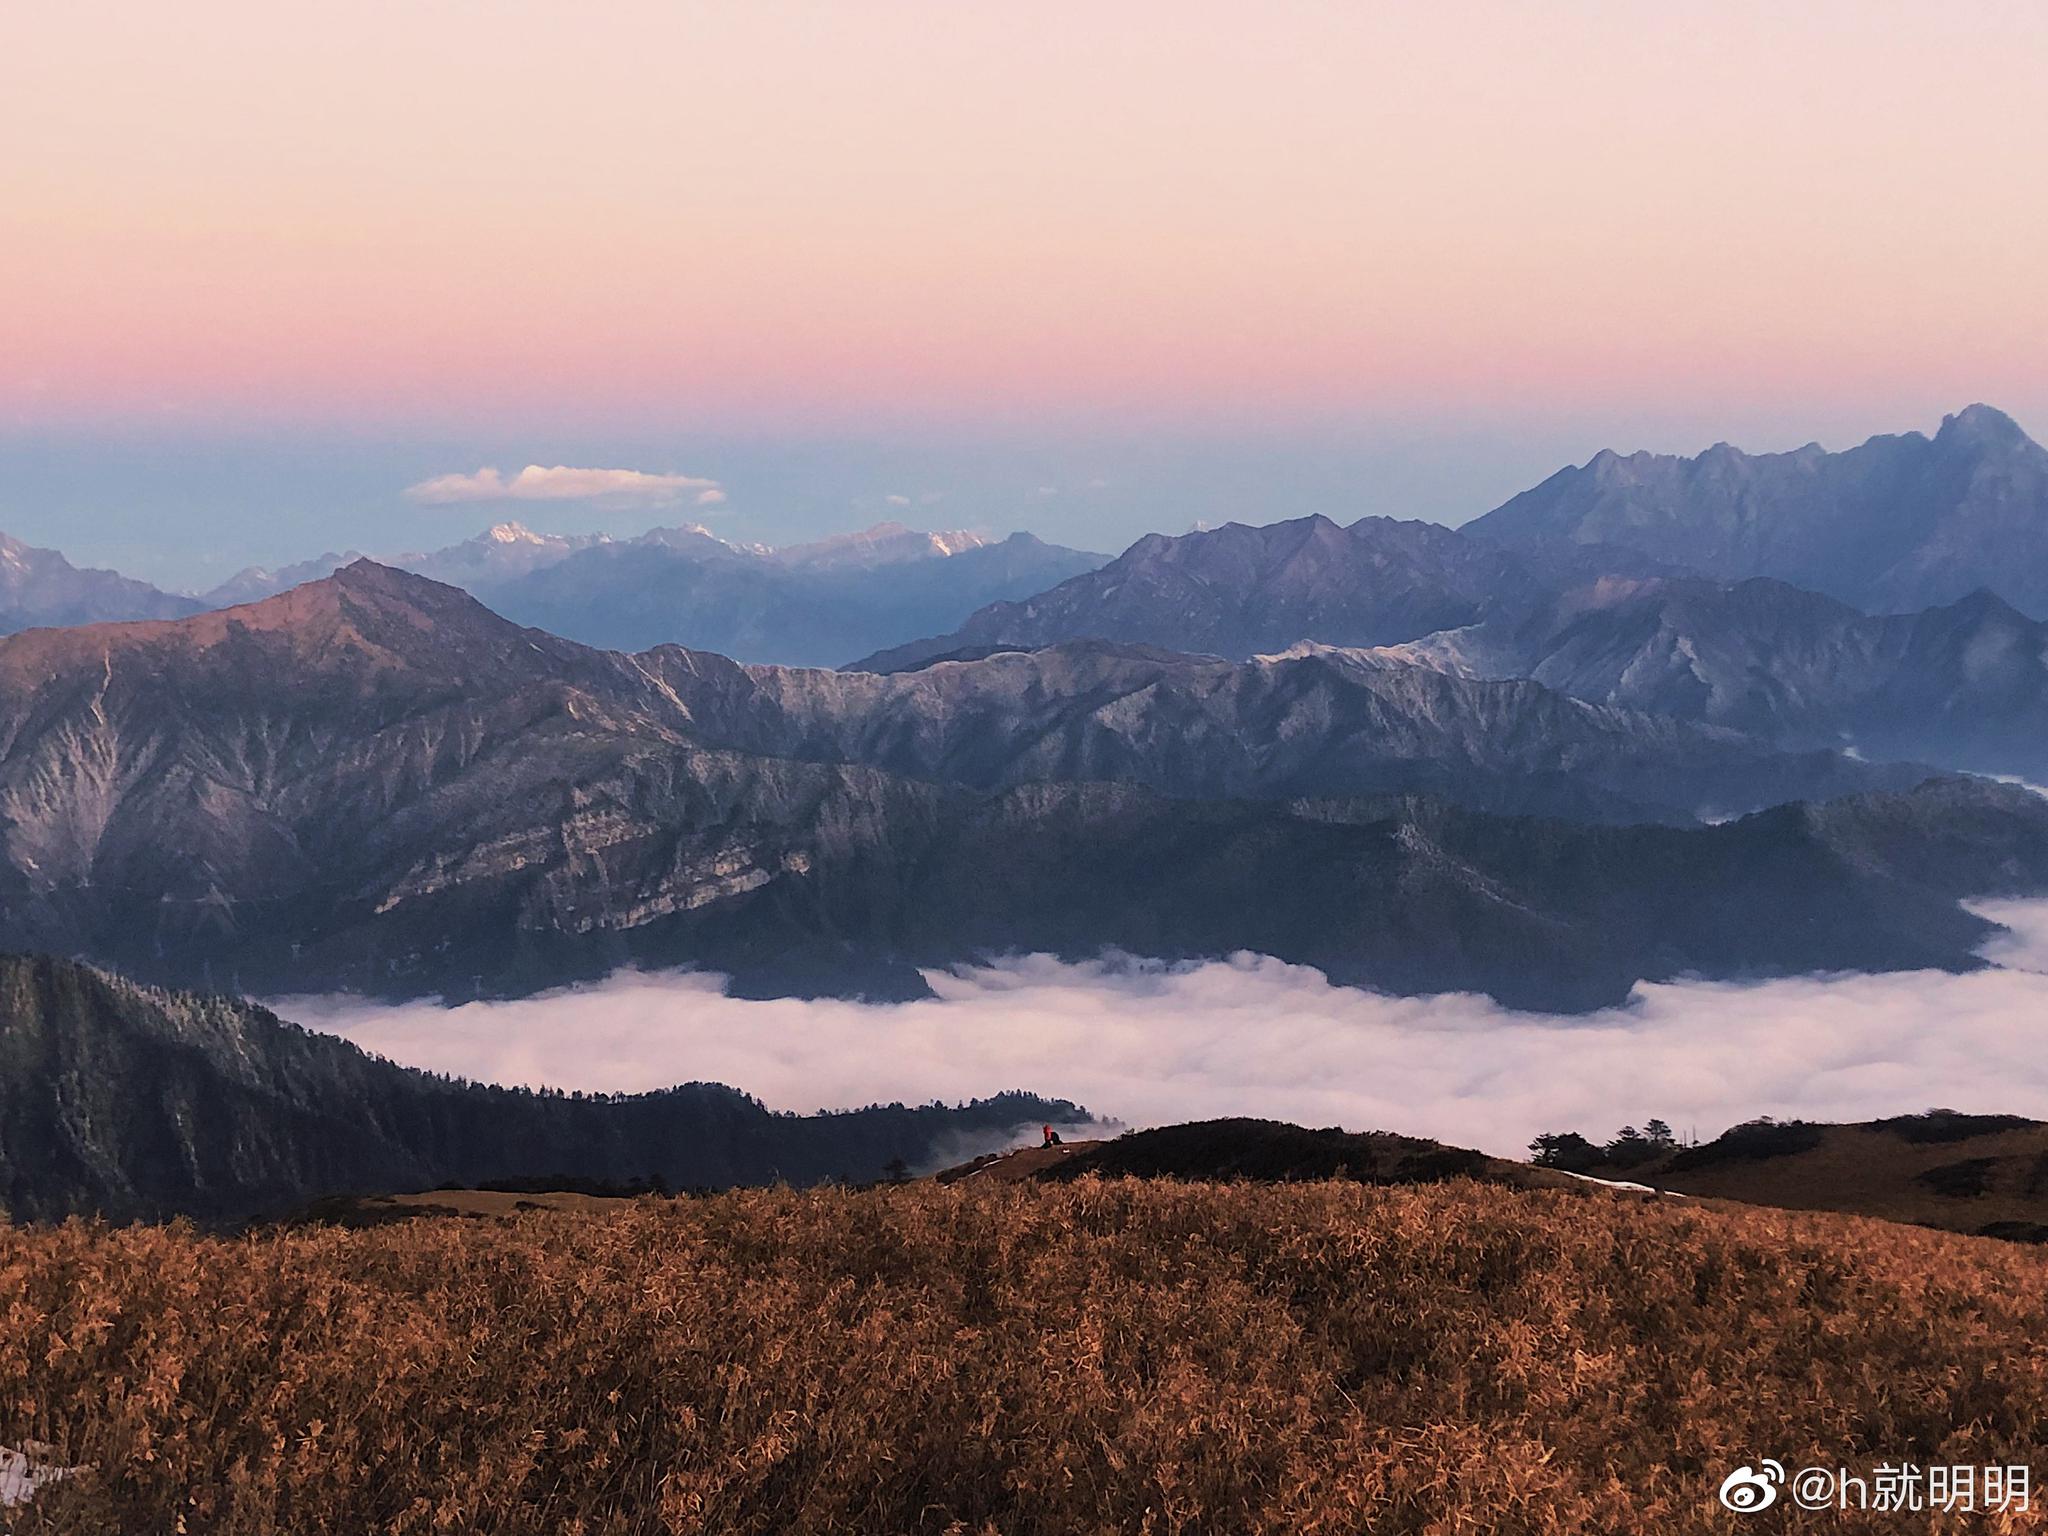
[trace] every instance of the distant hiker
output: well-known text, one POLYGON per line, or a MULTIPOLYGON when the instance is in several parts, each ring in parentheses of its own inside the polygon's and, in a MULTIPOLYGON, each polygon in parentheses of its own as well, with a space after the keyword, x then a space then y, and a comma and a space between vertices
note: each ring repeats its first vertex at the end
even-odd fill
POLYGON ((1062 1144, 1060 1136, 1050 1124, 1042 1126, 1043 1136, 1042 1147, 1054 1147, 1062 1144))

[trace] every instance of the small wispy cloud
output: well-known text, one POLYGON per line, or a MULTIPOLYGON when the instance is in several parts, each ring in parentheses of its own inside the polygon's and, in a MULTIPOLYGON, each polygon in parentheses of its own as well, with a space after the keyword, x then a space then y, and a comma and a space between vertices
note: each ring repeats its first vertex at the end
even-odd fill
POLYGON ((528 465, 508 479, 495 467, 485 466, 474 472, 444 474, 413 484, 403 493, 408 499, 427 506, 500 501, 544 502, 598 500, 623 504, 664 505, 691 496, 699 506, 724 503, 726 494, 717 481, 691 475, 651 473, 631 469, 528 465))
POLYGON ((894 507, 908 507, 912 505, 912 500, 909 496, 898 493, 890 493, 884 499, 887 504, 894 507))

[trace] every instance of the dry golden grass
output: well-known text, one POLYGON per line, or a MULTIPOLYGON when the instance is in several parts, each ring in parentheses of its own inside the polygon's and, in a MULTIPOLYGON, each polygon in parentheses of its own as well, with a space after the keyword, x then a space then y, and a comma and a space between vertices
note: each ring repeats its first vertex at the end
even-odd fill
POLYGON ((1818 1126, 1818 1143, 1809 1150, 1756 1159, 1735 1158, 1675 1173, 1662 1166, 1611 1174, 1621 1178, 1645 1178, 1663 1188, 1795 1209, 1832 1210, 1971 1232, 1997 1222, 2036 1225, 2048 1222, 2048 1127, 2035 1126, 1953 1140, 1916 1142, 1864 1125, 1818 1126), (1984 1164, 1984 1187, 1974 1193, 1945 1193, 1925 1175, 1966 1161, 1984 1164))
MULTIPOLYGON (((1712 1501, 1720 1476, 1740 1462, 2026 1462, 2048 1418, 2048 1254, 1860 1220, 1458 1184, 1402 1190, 1081 1182, 1067 1187, 932 1185, 862 1192, 758 1192, 576 1212, 213 1239, 179 1229, 70 1227, 0 1233, 0 1444, 42 1439, 90 1469, 17 1512, 20 1529, 141 1532, 1022 1532, 1688 1532, 1738 1528, 1712 1501)), ((1835 1530, 1902 1529, 1900 1516, 1806 1517, 1835 1530)), ((1959 1530, 2019 1529, 1981 1516, 1959 1530)))

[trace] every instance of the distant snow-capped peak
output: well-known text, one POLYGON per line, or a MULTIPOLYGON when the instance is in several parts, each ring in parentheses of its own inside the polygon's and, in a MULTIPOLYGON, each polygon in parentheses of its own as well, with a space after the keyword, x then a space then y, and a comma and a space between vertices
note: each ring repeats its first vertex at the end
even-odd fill
MULTIPOLYGON (((539 533, 514 520, 493 524, 474 542, 501 545, 528 545, 544 547, 563 547, 579 541, 563 535, 539 533)), ((605 535, 597 535, 597 539, 604 539, 605 535)))
POLYGON ((881 522, 860 530, 781 548, 773 553, 785 565, 818 568, 891 565, 911 561, 950 557, 992 543, 987 535, 969 530, 928 531, 914 529, 894 520, 881 522))
POLYGON ((951 530, 942 532, 932 532, 926 536, 931 546, 939 555, 949 557, 972 549, 984 547, 993 542, 986 536, 976 532, 964 530, 951 530))

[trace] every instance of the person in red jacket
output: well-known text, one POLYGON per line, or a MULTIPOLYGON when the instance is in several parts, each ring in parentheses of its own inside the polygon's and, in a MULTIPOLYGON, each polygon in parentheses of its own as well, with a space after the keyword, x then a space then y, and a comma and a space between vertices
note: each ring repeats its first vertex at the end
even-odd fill
POLYGON ((1042 1126, 1043 1136, 1042 1147, 1054 1147, 1062 1144, 1060 1136, 1049 1123, 1042 1126))

